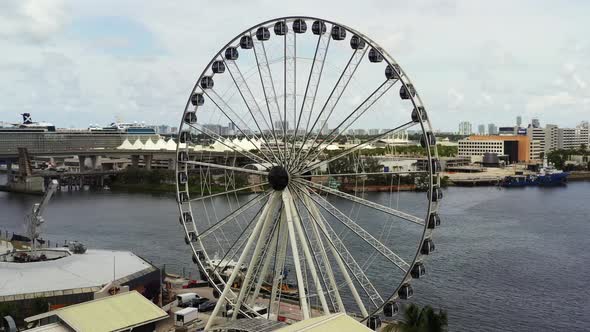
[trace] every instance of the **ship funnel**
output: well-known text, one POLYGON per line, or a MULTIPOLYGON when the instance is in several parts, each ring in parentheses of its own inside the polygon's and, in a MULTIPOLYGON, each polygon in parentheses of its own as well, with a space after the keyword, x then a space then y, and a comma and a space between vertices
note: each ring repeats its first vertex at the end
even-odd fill
POLYGON ((29 113, 24 113, 22 114, 21 114, 23 118, 23 124, 32 124, 33 122, 31 116, 31 114, 29 113))

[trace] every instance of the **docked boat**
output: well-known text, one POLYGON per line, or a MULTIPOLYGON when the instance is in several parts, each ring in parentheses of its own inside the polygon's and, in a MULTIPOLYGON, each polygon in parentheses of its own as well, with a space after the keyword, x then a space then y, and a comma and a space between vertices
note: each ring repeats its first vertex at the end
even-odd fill
POLYGON ((548 166, 546 158, 544 161, 544 165, 538 173, 533 175, 523 175, 507 176, 500 182, 500 186, 505 187, 515 187, 538 186, 557 186, 567 184, 567 177, 569 176, 569 172, 565 172, 556 169, 552 166, 548 166))

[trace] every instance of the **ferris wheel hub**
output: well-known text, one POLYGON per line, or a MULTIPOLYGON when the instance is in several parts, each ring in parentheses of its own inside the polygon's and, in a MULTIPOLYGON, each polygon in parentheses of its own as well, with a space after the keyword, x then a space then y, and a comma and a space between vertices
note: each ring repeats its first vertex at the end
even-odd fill
POLYGON ((268 180, 272 188, 276 190, 280 191, 287 187, 289 180, 289 175, 285 168, 281 166, 275 166, 270 169, 268 176, 268 180))

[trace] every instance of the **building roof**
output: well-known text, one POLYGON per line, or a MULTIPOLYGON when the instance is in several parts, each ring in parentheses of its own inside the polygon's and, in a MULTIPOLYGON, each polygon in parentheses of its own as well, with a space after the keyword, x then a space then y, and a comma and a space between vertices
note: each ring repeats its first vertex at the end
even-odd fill
POLYGON ((97 290, 114 279, 122 283, 126 282, 126 278, 132 275, 143 275, 156 270, 152 265, 130 252, 124 251, 96 250, 90 249, 84 254, 72 254, 66 249, 58 249, 70 253, 65 257, 56 260, 26 263, 0 262, 0 301, 13 301, 25 298, 24 294, 30 294, 34 297, 56 296, 74 293, 92 292, 97 290))
POLYGON ((30 317, 25 320, 29 322, 46 317, 55 315, 68 326, 75 331, 94 332, 120 331, 132 329, 137 326, 143 325, 163 319, 168 317, 167 313, 148 300, 136 291, 132 291, 104 298, 66 307, 44 314, 30 317))
POLYGON ((353 318, 343 313, 338 313, 329 315, 317 317, 302 321, 280 329, 276 331, 279 332, 312 331, 335 331, 340 332, 344 331, 351 332, 358 332, 373 331, 353 318))
POLYGON ((49 324, 34 328, 25 330, 28 332, 72 332, 70 331, 72 330, 60 323, 52 323, 50 324, 49 324))

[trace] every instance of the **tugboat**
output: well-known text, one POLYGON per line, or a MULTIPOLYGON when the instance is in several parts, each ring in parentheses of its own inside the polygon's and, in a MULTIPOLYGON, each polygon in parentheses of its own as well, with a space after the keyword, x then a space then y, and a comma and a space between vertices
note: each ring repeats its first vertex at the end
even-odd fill
POLYGON ((567 178, 570 173, 557 170, 552 166, 549 166, 545 157, 541 170, 536 175, 523 175, 507 176, 500 182, 500 186, 505 187, 515 187, 538 186, 554 186, 565 185, 567 182, 567 178))

